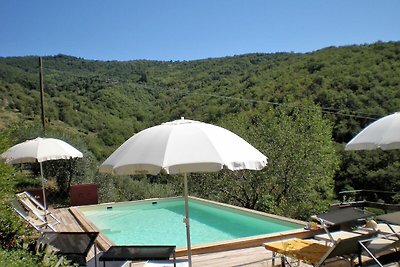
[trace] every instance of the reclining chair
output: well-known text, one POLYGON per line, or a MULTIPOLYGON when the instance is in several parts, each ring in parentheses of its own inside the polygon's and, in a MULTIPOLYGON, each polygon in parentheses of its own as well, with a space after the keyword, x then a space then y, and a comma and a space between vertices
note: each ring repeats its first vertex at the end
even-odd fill
MULTIPOLYGON (((329 237, 329 239, 332 243, 336 243, 337 237, 335 239, 335 232, 331 232, 328 228, 341 229, 339 230, 345 229, 345 230, 359 224, 361 220, 365 220, 365 219, 374 215, 373 213, 356 208, 352 207, 346 207, 342 208, 337 208, 321 214, 312 216, 313 219, 318 221, 325 230, 326 234, 320 235, 315 236, 316 239, 326 240, 325 236, 329 237)), ((354 237, 362 234, 344 231, 339 231, 337 236, 342 239, 347 235, 349 237, 354 237)))
POLYGON ((356 257, 360 263, 361 261, 361 250, 358 242, 361 240, 368 239, 375 234, 370 232, 370 234, 362 235, 349 238, 340 240, 339 238, 333 246, 323 245, 317 242, 310 240, 298 239, 298 238, 273 242, 264 244, 265 249, 273 251, 273 262, 277 253, 282 255, 281 262, 283 267, 287 261, 286 257, 303 261, 314 266, 321 266, 334 259, 343 259, 348 260, 352 266, 356 257))
POLYGON ((43 206, 43 204, 38 201, 35 197, 28 193, 28 192, 25 191, 20 193, 16 194, 17 199, 22 203, 24 207, 32 212, 41 220, 45 222, 49 221, 47 219, 48 217, 52 218, 53 224, 53 225, 61 222, 60 221, 51 211, 50 211, 43 206))
POLYGON ((42 232, 48 230, 48 228, 49 228, 54 231, 55 231, 54 227, 47 222, 39 218, 34 214, 33 215, 28 212, 27 211, 16 198, 12 202, 13 209, 27 222, 38 231, 42 232))

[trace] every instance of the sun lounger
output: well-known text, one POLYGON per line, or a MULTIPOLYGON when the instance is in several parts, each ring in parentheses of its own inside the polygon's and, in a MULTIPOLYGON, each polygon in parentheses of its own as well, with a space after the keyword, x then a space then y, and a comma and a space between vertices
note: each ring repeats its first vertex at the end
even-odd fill
POLYGON ((341 240, 354 237, 361 236, 361 234, 360 233, 345 231, 333 231, 335 232, 330 232, 330 234, 322 234, 316 235, 315 234, 314 239, 322 241, 325 241, 326 244, 331 243, 332 243, 332 238, 336 243, 340 238, 341 240))
POLYGON ((384 235, 380 235, 376 238, 371 239, 360 242, 361 247, 366 254, 372 258, 370 261, 365 263, 365 266, 375 265, 382 266, 386 264, 392 263, 400 261, 400 211, 397 212, 395 212, 377 216, 375 220, 383 222, 377 224, 374 230, 380 230, 378 231, 384 235))
POLYGON ((369 260, 362 263, 362 266, 365 267, 374 266, 372 267, 381 266, 386 266, 388 265, 393 266, 397 266, 392 264, 398 262, 399 264, 400 256, 400 251, 392 251, 394 252, 390 252, 381 256, 379 256, 374 259, 369 260), (378 260, 379 264, 377 266, 377 262, 378 260))
POLYGON ((361 232, 362 230, 369 231, 379 231, 382 233, 388 233, 386 234, 395 233, 400 233, 400 212, 393 212, 395 213, 390 213, 382 215, 377 216, 376 219, 378 222, 377 224, 374 220, 370 220, 373 222, 369 224, 368 224, 361 228, 360 227, 361 232))
POLYGON ((395 233, 400 233, 400 226, 398 225, 389 224, 383 223, 378 223, 376 229, 382 233, 388 233, 386 234, 395 233))
POLYGON ((58 250, 57 253, 65 257, 70 260, 74 263, 80 266, 86 266, 86 258, 92 246, 94 250, 94 255, 96 255, 96 249, 95 242, 99 232, 45 232, 39 240, 39 243, 43 244, 47 244, 52 246, 58 250))
POLYGON ((52 212, 51 212, 47 209, 38 201, 31 195, 27 192, 25 191, 20 193, 16 194, 17 199, 25 206, 25 208, 31 211, 41 220, 45 222, 47 222, 48 216, 49 216, 53 219, 52 223, 53 225, 61 222, 60 221, 52 212))
POLYGON ((281 260, 283 266, 287 260, 286 257, 296 259, 315 266, 320 266, 331 260, 340 258, 345 259, 352 263, 354 262, 355 258, 361 259, 361 255, 360 246, 358 245, 358 241, 370 238, 374 234, 368 234, 342 240, 338 239, 336 243, 332 246, 324 245, 312 240, 297 239, 299 238, 273 242, 264 244, 265 249, 273 251, 273 257, 275 258, 277 253, 278 254, 282 255, 281 260))
POLYGON ((337 228, 346 228, 346 229, 359 224, 361 220, 365 220, 365 219, 374 215, 373 213, 362 210, 352 207, 346 207, 342 208, 339 208, 320 214, 312 216, 311 218, 320 222, 321 225, 324 229, 331 242, 334 243, 336 242, 335 238, 332 235, 328 228, 333 226, 337 228))
POLYGON ((391 231, 393 233, 400 239, 400 211, 396 212, 395 212, 377 216, 377 220, 379 221, 383 221, 388 227, 391 231))
POLYGON ((14 199, 12 202, 13 209, 26 221, 33 227, 38 231, 44 231, 48 229, 49 228, 54 231, 56 231, 55 230, 52 225, 50 225, 46 222, 40 219, 35 216, 30 216, 30 214, 28 213, 17 199, 14 199))
MULTIPOLYGON (((382 261, 388 262, 394 255, 398 255, 399 254, 394 252, 400 252, 400 240, 395 233, 387 235, 379 235, 378 237, 360 241, 360 245, 367 256, 371 257, 374 262, 380 266, 384 266, 382 261)), ((394 262, 400 262, 400 257, 393 257, 394 262)))
POLYGON ((382 234, 389 234, 396 233, 400 233, 400 227, 399 225, 395 225, 383 223, 377 223, 375 226, 371 227, 363 226, 355 230, 354 232, 358 233, 363 234, 370 232, 378 231, 379 232, 382 234))
POLYGON ((351 223, 356 223, 357 221, 365 219, 374 215, 373 213, 356 208, 352 207, 346 207, 342 208, 339 208, 320 214, 312 216, 315 220, 321 221, 326 225, 330 226, 333 225, 341 225, 351 223))
POLYGON ((100 256, 99 261, 103 261, 103 266, 105 266, 106 261, 134 261, 157 260, 169 260, 172 255, 173 259, 173 266, 176 266, 176 257, 175 252, 176 246, 154 245, 150 246, 142 245, 137 246, 112 246, 105 252, 100 256))
POLYGON ((396 211, 398 212, 394 212, 382 215, 377 216, 377 220, 383 221, 387 223, 396 225, 400 225, 400 211, 396 211))

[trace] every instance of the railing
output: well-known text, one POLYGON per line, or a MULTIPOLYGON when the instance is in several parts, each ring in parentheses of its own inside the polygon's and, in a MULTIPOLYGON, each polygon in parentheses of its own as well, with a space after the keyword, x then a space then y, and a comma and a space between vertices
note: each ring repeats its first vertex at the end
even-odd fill
POLYGON ((372 190, 350 190, 348 191, 342 191, 338 193, 341 198, 341 202, 339 203, 332 204, 332 206, 344 205, 349 205, 362 208, 368 207, 377 208, 382 210, 386 213, 393 211, 400 211, 400 204, 394 202, 393 197, 397 192, 384 191, 372 190))

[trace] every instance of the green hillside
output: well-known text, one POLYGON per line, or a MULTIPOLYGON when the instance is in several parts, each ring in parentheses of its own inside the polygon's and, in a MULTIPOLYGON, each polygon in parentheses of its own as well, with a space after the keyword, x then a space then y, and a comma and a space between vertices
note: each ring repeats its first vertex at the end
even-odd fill
MULTIPOLYGON (((333 130, 330 137, 336 142, 336 152, 340 160, 340 169, 334 175, 336 190, 368 188, 400 191, 399 177, 400 157, 399 152, 343 152, 343 146, 361 129, 377 118, 400 110, 400 42, 379 43, 341 47, 330 47, 306 54, 288 53, 262 54, 250 54, 231 57, 177 62, 145 61, 95 61, 63 55, 43 57, 45 86, 45 110, 48 127, 68 132, 81 140, 100 162, 110 155, 114 149, 135 133, 147 127, 182 117, 225 126, 231 126, 230 130, 242 131, 233 122, 238 117, 236 123, 248 129, 255 125, 254 132, 263 135, 258 123, 268 118, 270 123, 277 118, 280 110, 288 116, 294 116, 295 110, 302 110, 298 117, 312 118, 314 110, 321 113, 323 121, 315 119, 315 123, 331 125, 333 130)), ((38 57, 10 57, 0 59, 0 115, 2 119, 0 126, 15 125, 39 124, 40 111, 38 57)), ((267 140, 253 139, 267 149, 267 140)), ((281 129, 277 128, 270 136, 281 129)), ((284 121, 284 117, 275 123, 284 121)), ((243 131, 246 136, 250 131, 243 131)))

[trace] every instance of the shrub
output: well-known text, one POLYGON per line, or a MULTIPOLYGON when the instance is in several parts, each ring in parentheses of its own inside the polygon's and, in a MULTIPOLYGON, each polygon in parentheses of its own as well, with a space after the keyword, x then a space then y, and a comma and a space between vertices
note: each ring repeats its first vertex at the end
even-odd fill
POLYGON ((2 266, 15 267, 17 267, 38 266, 38 264, 36 260, 28 251, 20 249, 21 250, 6 250, 0 249, 0 261, 2 264, 2 266))
POLYGON ((11 206, 11 202, 13 195, 16 178, 11 167, 0 163, 0 215, 1 213, 0 222, 0 247, 3 249, 11 249, 19 247, 21 244, 22 240, 25 236, 30 235, 29 231, 23 225, 13 210, 11 206))
MULTIPOLYGON (((11 204, 16 188, 17 183, 21 182, 20 178, 11 166, 0 163, 0 260, 1 266, 13 267, 40 266, 46 267, 55 266, 69 266, 67 261, 57 257, 51 250, 45 249, 35 246, 37 235, 32 231, 30 227, 26 227, 25 223, 14 211, 11 204)), ((5 132, 0 132, 0 152, 4 151, 4 147, 7 147, 7 136, 5 132)))

